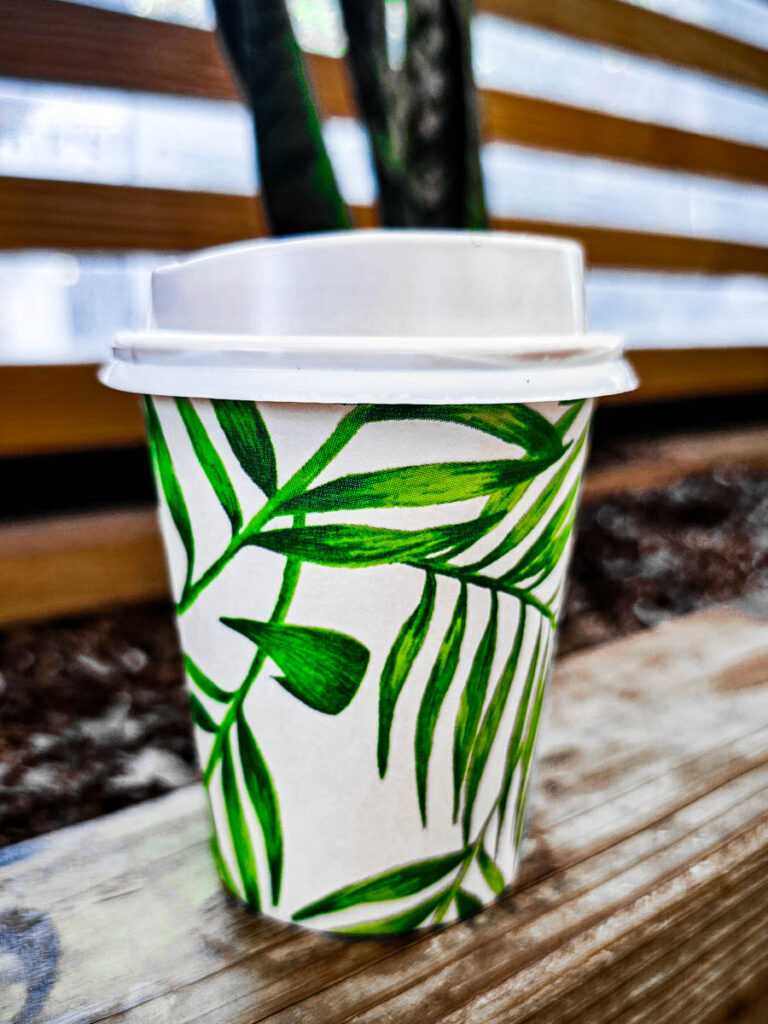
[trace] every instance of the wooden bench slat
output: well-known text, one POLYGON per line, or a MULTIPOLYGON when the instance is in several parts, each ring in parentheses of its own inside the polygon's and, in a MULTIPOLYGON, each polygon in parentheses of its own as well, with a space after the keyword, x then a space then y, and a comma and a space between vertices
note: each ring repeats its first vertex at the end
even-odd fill
MULTIPOLYGON (((4 32, 0 40, 0 74, 205 97, 232 99, 237 95, 231 76, 212 32, 57 0, 4 0, 4 32)), ((620 0, 564 0, 543 4, 535 0, 478 0, 477 11, 516 19, 548 30, 695 69, 762 90, 768 90, 768 66, 763 48, 620 0)))
MULTIPOLYGON (((22 248, 192 250, 266 235, 266 226, 258 202, 249 196, 8 177, 0 179, 0 248, 13 249, 22 248)), ((664 270, 685 270, 718 273, 768 273, 768 247, 703 238, 677 236, 619 229, 494 217, 493 228, 575 238, 583 244, 589 265, 664 270)), ((355 207, 352 212, 359 227, 375 226, 377 218, 371 207, 355 207)))
MULTIPOLYGON (((340 1020, 369 1024, 391 1020, 436 1024, 503 1020, 512 1024, 561 1024, 564 1015, 595 1024, 692 1024, 722 1014, 768 970, 768 952, 759 932, 768 909, 768 757, 756 734, 768 729, 768 625, 745 608, 711 610, 564 660, 556 670, 542 742, 531 832, 520 882, 482 915, 433 935, 377 942, 331 938, 252 917, 219 890, 209 856, 203 796, 199 787, 4 851, 0 858, 0 923, 13 923, 16 907, 36 915, 57 937, 62 952, 33 965, 33 981, 58 970, 41 1021, 178 1022, 336 1024, 340 1020), (759 654, 766 659, 762 680, 739 686, 740 668, 759 654), (615 769, 615 753, 623 749, 624 768, 615 769), (721 744, 721 724, 727 723, 729 741, 721 744)), ((0 1010, 13 1014, 20 991, 12 985, 0 989, 0 1010)))
POLYGON ((168 597, 168 584, 162 545, 153 508, 66 516, 0 526, 0 623, 35 620, 92 611, 113 605, 168 597))

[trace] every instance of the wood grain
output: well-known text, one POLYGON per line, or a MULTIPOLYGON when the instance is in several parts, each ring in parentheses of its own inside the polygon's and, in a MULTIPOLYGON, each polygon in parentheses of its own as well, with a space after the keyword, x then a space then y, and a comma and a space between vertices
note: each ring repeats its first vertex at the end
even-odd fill
POLYGON ((75 614, 123 603, 147 600, 168 596, 168 583, 162 546, 154 509, 138 509, 56 517, 0 525, 0 624, 75 614))
POLYGON ((102 447, 120 447, 144 443, 144 427, 138 396, 110 390, 99 384, 94 365, 54 365, 50 366, 0 366, 0 456, 48 453, 102 447))
MULTIPOLYGON (((0 248, 26 248, 190 250, 266 235, 266 224, 258 202, 246 196, 7 177, 0 179, 0 248)), ((711 272, 768 273, 768 248, 732 242, 616 229, 495 217, 492 224, 495 229, 574 238, 584 246, 588 262, 594 266, 711 272)), ((368 227, 377 224, 376 212, 368 206, 352 209, 357 226, 368 227)))
MULTIPOLYGON (((195 786, 152 803, 6 850, 0 870, 0 928, 22 909, 47 925, 61 949, 27 964, 33 982, 56 977, 39 1021, 92 1022, 257 1022, 472 1024, 693 1024, 737 1021, 768 971, 763 925, 768 913, 768 670, 760 684, 722 691, 716 679, 768 650, 768 625, 754 608, 711 610, 564 660, 556 670, 542 742, 531 829, 519 882, 478 917, 435 933, 379 942, 337 939, 253 917, 219 890, 207 849, 207 825, 202 792, 195 786)), ((0 1010, 10 1017, 25 995, 20 984, 0 987, 0 1010)))
POLYGON ((646 403, 673 399, 735 394, 754 394, 768 391, 768 348, 748 348, 729 347, 725 348, 642 350, 628 352, 628 357, 635 368, 640 380, 640 387, 633 393, 606 397, 600 400, 606 404, 623 404, 628 401, 646 403))
MULTIPOLYGON (((211 32, 55 0, 3 0, 3 34, 0 38, 0 74, 230 99, 237 95, 228 69, 211 32)), ((764 49, 620 0, 553 0, 545 5, 535 0, 478 0, 477 11, 516 19, 546 29, 716 75, 756 89, 768 90, 768 70, 764 49)))
MULTIPOLYGON (((57 0, 9 0, 0 45, 0 73, 76 83, 96 83, 115 87, 226 99, 239 99, 239 92, 213 33, 57 0)), ((530 97, 486 90, 481 94, 484 138, 586 154, 759 182, 768 182, 768 149, 659 125, 654 125, 530 97)), ((305 60, 324 116, 356 116, 348 72, 344 61, 308 53, 305 60)))

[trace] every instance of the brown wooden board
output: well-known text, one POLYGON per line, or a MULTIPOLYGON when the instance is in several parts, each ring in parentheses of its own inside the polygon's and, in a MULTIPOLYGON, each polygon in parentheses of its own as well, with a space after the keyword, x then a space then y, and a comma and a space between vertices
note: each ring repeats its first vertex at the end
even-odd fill
MULTIPOLYGON (((214 193, 6 177, 0 179, 0 249, 28 248, 189 250, 263 236, 268 232, 260 206, 252 197, 214 193)), ((714 273, 768 273, 768 247, 703 238, 685 237, 620 229, 502 218, 494 218, 492 225, 495 229, 574 238, 582 244, 590 265, 663 270, 687 270, 714 273)), ((353 208, 355 223, 361 227, 376 226, 377 214, 370 206, 353 208)))
POLYGON ((0 933, 10 954, 1 962, 0 1018, 13 1018, 29 990, 39 1001, 39 1022, 216 1023, 371 1024, 396 1021, 423 1024, 695 1024, 735 1020, 747 997, 756 999, 768 969, 764 937, 768 906, 768 602, 764 596, 735 608, 708 611, 566 659, 557 667, 542 737, 529 840, 519 882, 479 916, 435 933, 385 941, 343 940, 253 917, 219 889, 207 847, 208 827, 202 792, 195 786, 155 802, 5 850, 0 871, 0 933))
MULTIPOLYGON (((55 0, 3 0, 3 33, 0 37, 0 74, 231 99, 235 93, 230 75, 212 33, 55 0)), ((768 90, 768 70, 764 49, 620 0, 553 0, 547 4, 534 0, 478 0, 477 11, 513 18, 556 32, 630 51, 726 78, 751 87, 768 90)))
POLYGON ((24 455, 143 444, 144 430, 140 403, 137 396, 107 389, 98 382, 95 365, 52 365, 48 366, 0 366, 0 456, 24 455))
POLYGON ((154 509, 138 509, 56 517, 0 526, 0 623, 35 620, 79 613, 117 604, 167 596, 168 588, 163 552, 154 509))

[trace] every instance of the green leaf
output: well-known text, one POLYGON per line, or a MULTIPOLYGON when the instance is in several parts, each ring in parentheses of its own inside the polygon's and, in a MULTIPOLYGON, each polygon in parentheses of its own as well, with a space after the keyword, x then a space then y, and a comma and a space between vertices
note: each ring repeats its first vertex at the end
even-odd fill
POLYGON ((454 799, 453 820, 457 820, 462 786, 470 753, 474 742, 486 694, 496 647, 498 612, 498 596, 494 591, 491 595, 491 607, 488 623, 477 649, 462 696, 455 725, 453 756, 454 799))
POLYGON ((238 711, 237 728, 240 755, 246 789, 262 831, 270 874, 272 903, 276 906, 279 900, 283 862, 283 840, 278 801, 271 776, 260 749, 246 720, 241 706, 238 711))
POLYGON ((403 912, 398 913, 376 921, 334 929, 338 934, 360 935, 384 935, 408 932, 420 926, 436 908, 445 894, 441 892, 436 895, 403 912))
POLYGON ((521 404, 505 404, 501 405, 377 405, 370 408, 368 415, 368 422, 378 422, 390 420, 421 420, 456 423, 487 433, 503 441, 521 446, 531 458, 549 460, 549 464, 557 460, 563 453, 562 441, 556 429, 545 417, 529 406, 521 404))
POLYGON ((250 639, 271 658, 284 674, 277 679, 289 692, 310 707, 325 714, 336 715, 346 708, 355 695, 365 674, 369 659, 369 650, 352 637, 331 630, 274 623, 268 623, 245 619, 222 617, 220 622, 250 639))
POLYGON ((536 460, 498 460, 483 462, 453 462, 406 466, 345 476, 311 489, 284 503, 280 509, 285 512, 318 513, 343 510, 398 507, 418 507, 469 500, 532 478, 552 464, 553 458, 536 460))
POLYGON ((276 458, 272 441, 263 418, 254 402, 239 400, 211 400, 216 417, 239 464, 252 481, 262 490, 267 497, 271 497, 277 489, 277 477, 276 458))
POLYGON ((457 541, 480 534, 484 527, 481 522, 475 521, 410 531, 359 525, 335 524, 263 531, 252 536, 247 543, 321 565, 355 568, 394 563, 438 553, 457 541))
POLYGON ((229 734, 223 743, 222 760, 222 788, 227 818, 239 871, 242 881, 247 902, 254 911, 260 911, 261 904, 255 859, 248 828, 238 790, 233 754, 229 734))
POLYGON ((515 849, 519 848, 522 837, 533 753, 542 709, 548 674, 549 650, 549 644, 545 651, 542 670, 539 675, 536 694, 521 757, 522 767, 521 780, 515 810, 515 835, 514 839, 515 849))
MULTIPOLYGON (((560 438, 564 438, 570 428, 576 420, 581 412, 585 404, 585 400, 580 400, 568 403, 568 407, 554 425, 557 432, 560 438)), ((584 430, 585 437, 588 430, 584 430)))
POLYGON ((230 523, 233 535, 238 532, 243 523, 242 514, 238 499, 220 456, 213 445, 196 410, 188 398, 176 398, 176 404, 192 446, 194 453, 230 523))
POLYGON ((415 660, 421 649, 428 630, 433 612, 436 588, 434 575, 427 570, 421 597, 417 606, 402 626, 390 650, 381 674, 379 689, 379 714, 377 755, 379 775, 382 779, 386 773, 393 716, 397 701, 415 660))
POLYGON ((455 897, 457 910, 460 918, 466 918, 474 915, 483 910, 483 904, 477 897, 465 890, 460 888, 456 893, 455 897))
POLYGON ((548 577, 560 560, 564 552, 570 538, 575 519, 575 508, 550 546, 539 560, 535 568, 538 569, 538 573, 528 586, 532 588, 537 587, 548 577))
POLYGON ((153 399, 147 395, 145 402, 148 441, 151 456, 158 480, 172 519, 185 551, 187 564, 183 592, 190 586, 192 577, 195 549, 193 532, 188 511, 163 432, 153 399))
POLYGON ((483 844, 478 847, 477 858, 477 863, 487 883, 495 895, 499 895, 505 888, 505 883, 502 875, 496 864, 487 852, 483 844))
POLYGON ((505 582, 516 583, 534 576, 546 565, 550 562, 551 549, 564 526, 566 530, 566 539, 569 532, 568 518, 576 503, 581 481, 577 479, 564 500, 549 521, 540 535, 512 568, 499 577, 505 582))
POLYGON ((466 624, 467 608, 467 586, 462 583, 455 608, 424 691, 417 718, 414 747, 415 751, 415 766, 418 800, 422 823, 426 828, 427 812, 426 802, 427 796, 428 767, 431 754, 434 732, 441 707, 456 672, 466 624))
POLYGON ((519 621, 512 649, 488 706, 473 749, 467 776, 463 822, 463 833, 465 837, 469 835, 474 804, 485 767, 498 730, 499 726, 517 670, 524 637, 526 621, 526 610, 524 605, 520 605, 519 621))
POLYGON ((230 871, 221 851, 217 837, 215 833, 211 835, 210 844, 212 854, 219 876, 228 892, 232 895, 238 897, 239 895, 230 871))
MULTIPOLYGON (((508 535, 491 551, 482 558, 467 567, 473 570, 480 570, 494 563, 525 540, 548 513, 559 495, 565 479, 586 443, 587 431, 585 430, 576 443, 572 444, 566 457, 541 494, 518 521, 508 535)), ((574 485, 578 489, 578 482, 574 485)), ((495 507, 490 511, 496 511, 495 507)))
POLYGON ((194 693, 190 692, 189 698, 192 716, 194 722, 201 730, 211 733, 217 733, 218 726, 200 700, 194 693))
POLYGON ((540 667, 540 674, 546 672, 547 666, 547 650, 545 646, 543 661, 540 665, 538 656, 540 648, 541 632, 540 628, 535 651, 520 698, 511 737, 508 746, 503 779, 499 799, 499 833, 505 818, 511 784, 517 764, 522 754, 524 745, 523 734, 536 672, 540 667))
POLYGON ((293 914, 293 920, 298 921, 311 917, 340 911, 356 905, 380 902, 408 897, 429 888, 448 874, 461 863, 466 854, 462 850, 441 857, 411 863, 339 889, 320 899, 307 905, 293 914))
POLYGON ((233 695, 231 692, 224 690, 218 686, 202 671, 188 655, 184 655, 184 659, 185 669, 190 679, 193 683, 203 694, 216 701, 224 703, 228 703, 233 695))

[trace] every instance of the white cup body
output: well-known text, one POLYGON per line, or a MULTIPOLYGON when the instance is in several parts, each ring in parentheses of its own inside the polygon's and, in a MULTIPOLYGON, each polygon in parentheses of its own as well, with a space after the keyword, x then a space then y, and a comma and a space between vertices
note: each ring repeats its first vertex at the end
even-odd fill
POLYGON ((227 885, 256 910, 313 928, 380 934, 433 925, 469 914, 491 901, 515 875, 536 737, 551 659, 586 448, 591 402, 528 405, 390 407, 255 403, 260 429, 253 446, 271 445, 273 471, 250 462, 231 430, 233 402, 155 397, 148 402, 150 435, 160 496, 160 515, 191 691, 201 765, 210 765, 207 781, 221 872, 227 885), (292 495, 292 481, 321 464, 292 495), (254 543, 236 543, 255 521, 254 543), (247 677, 259 650, 263 659, 252 681, 247 677), (433 467, 419 477, 410 467, 433 467))

